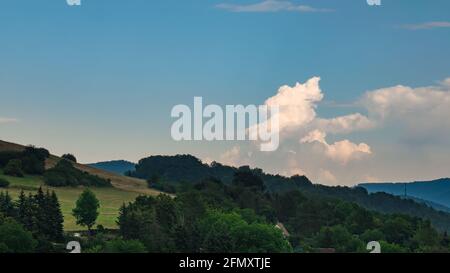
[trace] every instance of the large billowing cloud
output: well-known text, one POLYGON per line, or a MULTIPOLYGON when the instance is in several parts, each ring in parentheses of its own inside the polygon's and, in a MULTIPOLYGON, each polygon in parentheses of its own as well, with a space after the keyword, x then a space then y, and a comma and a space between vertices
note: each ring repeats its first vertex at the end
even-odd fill
MULTIPOLYGON (((356 144, 347 139, 343 139, 330 144, 326 140, 327 134, 341 135, 342 134, 348 134, 355 131, 371 129, 376 125, 365 116, 359 113, 351 114, 328 119, 318 117, 316 110, 318 104, 323 100, 324 96, 320 87, 320 77, 313 77, 304 83, 297 83, 292 86, 285 85, 280 87, 275 95, 269 98, 265 101, 265 105, 270 106, 276 106, 280 109, 278 114, 280 135, 285 143, 292 142, 297 146, 303 145, 317 147, 310 151, 320 157, 330 160, 339 165, 347 165, 349 162, 362 159, 372 153, 370 146, 364 143, 356 144)), ((279 171, 285 175, 302 174, 308 174, 295 158, 296 152, 295 146, 287 150, 282 147, 280 151, 274 152, 279 154, 288 153, 288 156, 283 157, 287 160, 284 169, 279 171)), ((235 146, 219 157, 222 162, 234 165, 245 162, 253 161, 243 153, 239 147, 235 146)), ((331 177, 331 171, 320 173, 321 177, 331 177)))
POLYGON ((319 129, 324 132, 334 134, 347 134, 355 131, 372 129, 375 125, 374 121, 369 120, 369 118, 359 113, 355 113, 328 119, 317 117, 316 109, 319 102, 323 101, 324 95, 319 85, 320 77, 314 77, 303 83, 297 83, 292 87, 286 85, 279 88, 277 94, 265 101, 266 106, 279 106, 279 129, 283 135, 299 134, 301 130, 308 130, 319 129))
POLYGON ((280 173, 286 175, 305 174, 315 182, 333 185, 337 184, 348 185, 366 181, 403 181, 431 179, 450 176, 448 165, 450 159, 450 77, 433 86, 415 87, 400 85, 388 87, 366 92, 362 97, 350 105, 361 107, 361 113, 352 112, 346 115, 327 118, 320 117, 317 110, 324 98, 319 77, 313 77, 305 82, 293 85, 280 87, 276 94, 265 101, 266 105, 278 105, 280 109, 279 113, 281 136, 280 148, 276 151, 268 153, 258 152, 258 145, 235 147, 223 155, 221 158, 236 165, 243 163, 259 167, 272 173, 280 173), (248 152, 252 152, 254 156, 248 156, 248 152))

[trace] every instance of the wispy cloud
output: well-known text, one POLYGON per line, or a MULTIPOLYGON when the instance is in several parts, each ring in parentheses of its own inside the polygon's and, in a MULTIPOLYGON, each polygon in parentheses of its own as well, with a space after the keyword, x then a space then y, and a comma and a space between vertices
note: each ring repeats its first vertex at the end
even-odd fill
POLYGON ((215 6, 220 9, 226 10, 232 12, 252 12, 256 13, 279 12, 330 12, 334 10, 329 9, 325 9, 317 8, 306 5, 302 5, 294 3, 290 1, 276 0, 264 0, 258 3, 250 4, 234 4, 222 3, 215 6))
POLYGON ((0 117, 0 124, 10 123, 14 123, 18 122, 18 119, 12 118, 10 118, 0 117))
POLYGON ((433 22, 427 22, 418 24, 414 24, 402 25, 401 28, 412 30, 423 30, 441 28, 450 28, 450 21, 435 21, 433 22))

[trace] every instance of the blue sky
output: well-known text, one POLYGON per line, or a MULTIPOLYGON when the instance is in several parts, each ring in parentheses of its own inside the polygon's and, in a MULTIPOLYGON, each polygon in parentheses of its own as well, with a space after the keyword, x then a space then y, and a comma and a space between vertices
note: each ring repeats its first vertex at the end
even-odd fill
MULTIPOLYGON (((58 154, 74 152, 82 162, 116 159, 136 160, 151 154, 192 153, 204 158, 220 160, 220 154, 226 154, 236 143, 174 142, 170 136, 170 109, 177 104, 192 104, 193 96, 203 96, 206 103, 224 104, 262 104, 266 99, 275 95, 280 86, 304 82, 315 76, 321 76, 320 87, 325 97, 318 105, 317 114, 326 119, 358 112, 366 116, 370 110, 356 103, 369 91, 401 84, 412 88, 437 86, 450 76, 450 2, 445 0, 383 0, 380 7, 369 7, 365 0, 268 1, 285 8, 252 10, 253 5, 268 2, 263 0, 239 1, 173 0, 155 1, 83 0, 80 7, 69 7, 64 0, 4 0, 0 10, 0 122, 0 138, 20 143, 41 145, 58 154), (288 7, 309 6, 313 11, 302 12, 288 7), (245 11, 236 12, 239 7, 245 11)), ((309 162, 304 158, 297 158, 292 169, 301 170, 319 182, 347 184, 363 180, 384 180, 423 179, 450 176, 444 165, 450 163, 449 150, 422 144, 437 141, 425 135, 418 140, 408 138, 409 131, 398 126, 403 121, 396 116, 374 130, 353 132, 345 137, 328 134, 329 142, 349 139, 354 143, 367 142, 374 150, 371 158, 348 164, 335 164, 319 159, 309 162), (429 168, 415 172, 408 171, 425 163, 429 168), (393 149, 402 157, 396 160, 386 151, 393 149), (384 162, 395 165, 397 170, 389 170, 384 162), (419 143, 418 146, 402 148, 409 143, 419 143), (421 160, 407 160, 411 154, 421 160), (345 174, 358 169, 352 177, 345 174)), ((287 159, 281 150, 277 155, 263 155, 247 163, 277 172, 289 172, 284 163, 276 167, 269 163, 271 158, 287 159)), ((432 135, 446 134, 431 128, 432 135)))

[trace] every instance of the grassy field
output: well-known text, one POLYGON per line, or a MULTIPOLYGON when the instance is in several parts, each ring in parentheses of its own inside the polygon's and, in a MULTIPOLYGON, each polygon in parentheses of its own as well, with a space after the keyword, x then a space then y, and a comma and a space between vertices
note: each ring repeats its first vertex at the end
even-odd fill
MULTIPOLYGON (((81 170, 106 179, 110 179, 113 186, 112 188, 90 188, 96 195, 100 202, 100 214, 97 223, 102 225, 106 228, 117 228, 116 222, 119 209, 123 203, 127 203, 134 200, 138 195, 158 195, 160 192, 147 187, 146 181, 139 179, 115 174, 81 164, 76 164, 73 166, 81 170)), ((22 190, 26 193, 31 192, 35 192, 41 187, 45 190, 55 191, 61 204, 61 208, 64 218, 64 227, 66 231, 84 230, 86 229, 76 225, 76 221, 72 215, 72 210, 75 206, 76 201, 83 190, 81 187, 73 188, 70 187, 56 188, 46 186, 40 176, 27 176, 20 178, 5 176, 0 168, 0 177, 9 181, 11 185, 8 189, 0 189, 0 191, 8 191, 13 198, 17 198, 22 190)), ((0 140, 0 151, 22 151, 25 146, 0 140)), ((53 167, 60 159, 59 157, 52 155, 46 160, 46 169, 53 167)))
MULTIPOLYGON (((85 229, 77 225, 74 218, 71 213, 76 201, 83 190, 83 188, 56 188, 45 186, 40 176, 27 176, 23 178, 17 178, 3 175, 3 171, 0 170, 0 177, 8 180, 12 184, 6 189, 0 189, 3 191, 8 191, 11 196, 16 199, 22 190, 28 194, 28 192, 36 192, 40 186, 45 190, 55 191, 59 199, 61 205, 61 209, 64 217, 64 226, 66 231, 83 230, 85 229)), ((92 190, 100 201, 100 214, 97 223, 102 225, 106 228, 117 228, 116 222, 119 208, 124 202, 126 203, 134 200, 141 193, 125 191, 115 188, 92 188, 92 190)))
MULTIPOLYGON (((74 166, 81 170, 100 177, 111 180, 112 188, 91 188, 100 202, 100 214, 96 223, 108 228, 117 228, 116 220, 119 213, 119 209, 123 203, 127 203, 134 200, 138 195, 158 195, 160 192, 147 187, 145 180, 129 177, 108 172, 80 164, 75 163, 74 166)), ((27 194, 30 192, 36 192, 41 187, 45 190, 55 191, 59 200, 64 218, 64 229, 67 231, 84 230, 86 229, 76 225, 75 219, 72 215, 72 210, 75 206, 76 201, 83 190, 81 187, 75 188, 66 187, 60 188, 55 188, 46 186, 41 176, 26 176, 22 178, 13 177, 4 175, 0 168, 0 177, 7 180, 12 184, 6 189, 0 189, 0 191, 8 191, 13 198, 17 198, 22 190, 27 194)), ((0 140, 0 151, 22 151, 25 146, 0 140)), ((60 159, 59 157, 52 155, 46 161, 46 169, 52 168, 60 159)))

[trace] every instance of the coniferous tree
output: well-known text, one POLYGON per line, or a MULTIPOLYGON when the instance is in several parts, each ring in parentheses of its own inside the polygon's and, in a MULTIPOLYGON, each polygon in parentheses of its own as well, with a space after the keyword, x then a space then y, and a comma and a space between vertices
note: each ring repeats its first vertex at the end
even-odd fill
POLYGON ((27 197, 25 194, 22 190, 19 196, 19 198, 17 202, 17 216, 18 220, 24 227, 25 228, 30 231, 33 231, 35 227, 35 222, 36 224, 34 213, 35 211, 33 203, 33 198, 31 194, 31 192, 27 197))
POLYGON ((52 235, 51 233, 51 238, 57 241, 59 241, 63 239, 63 225, 64 219, 61 210, 59 202, 55 192, 53 190, 51 194, 49 197, 49 221, 51 225, 52 235))
POLYGON ((36 235, 43 237, 49 238, 51 234, 51 224, 49 221, 48 212, 49 208, 48 201, 48 194, 47 192, 47 197, 44 193, 41 187, 40 187, 37 193, 34 197, 34 206, 35 204, 34 213, 36 221, 36 235))
POLYGON ((0 192, 0 212, 5 216, 10 217, 14 217, 16 216, 16 212, 12 199, 7 191, 5 194, 4 192, 0 192))

